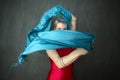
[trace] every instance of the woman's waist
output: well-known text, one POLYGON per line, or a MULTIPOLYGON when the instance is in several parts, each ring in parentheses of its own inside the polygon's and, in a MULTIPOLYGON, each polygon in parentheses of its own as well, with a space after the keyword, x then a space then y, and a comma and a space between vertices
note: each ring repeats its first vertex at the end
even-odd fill
POLYGON ((56 71, 60 71, 65 72, 63 71, 68 72, 69 72, 73 70, 73 65, 72 64, 67 66, 63 68, 59 68, 54 64, 51 65, 51 70, 56 71))

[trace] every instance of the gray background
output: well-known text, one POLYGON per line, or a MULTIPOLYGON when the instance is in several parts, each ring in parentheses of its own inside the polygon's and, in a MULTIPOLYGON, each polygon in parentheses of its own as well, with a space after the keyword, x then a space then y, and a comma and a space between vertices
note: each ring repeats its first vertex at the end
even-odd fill
POLYGON ((17 62, 17 58, 19 54, 23 49, 26 41, 26 37, 29 30, 37 25, 41 17, 45 11, 61 2, 61 5, 72 12, 77 18, 77 29, 78 31, 89 32, 95 35, 96 36, 96 40, 93 45, 94 46, 94 50, 89 54, 85 56, 80 57, 74 64, 74 72, 75 80, 108 80, 112 78, 113 79, 117 77, 119 78, 118 74, 119 70, 120 58, 120 49, 119 41, 120 43, 119 29, 120 13, 119 4, 117 0, 62 0, 64 1, 58 0, 1 0, 0 3, 0 80, 46 80, 47 74, 50 68, 49 60, 47 55, 46 55, 45 51, 37 52, 28 56, 28 62, 20 66, 15 69, 11 69, 10 67, 13 63, 17 62))

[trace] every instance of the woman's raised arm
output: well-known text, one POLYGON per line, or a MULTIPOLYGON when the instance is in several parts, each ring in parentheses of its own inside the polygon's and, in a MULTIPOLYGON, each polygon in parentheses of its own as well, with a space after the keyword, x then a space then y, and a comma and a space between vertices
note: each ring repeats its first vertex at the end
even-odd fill
POLYGON ((76 30, 76 25, 77 19, 72 13, 72 18, 71 23, 72 25, 71 30, 75 30, 74 31, 76 30))

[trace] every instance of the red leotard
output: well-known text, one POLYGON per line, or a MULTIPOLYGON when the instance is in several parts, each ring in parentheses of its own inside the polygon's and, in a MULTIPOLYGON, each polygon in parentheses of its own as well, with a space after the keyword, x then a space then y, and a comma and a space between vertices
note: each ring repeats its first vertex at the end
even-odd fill
MULTIPOLYGON (((47 80, 73 80, 73 64, 71 64, 63 68, 61 68, 61 69, 57 67, 55 63, 50 59, 51 66, 51 70, 50 70, 48 75, 47 80)), ((60 57, 67 55, 75 49, 72 48, 63 48, 55 50, 57 51, 60 57)))

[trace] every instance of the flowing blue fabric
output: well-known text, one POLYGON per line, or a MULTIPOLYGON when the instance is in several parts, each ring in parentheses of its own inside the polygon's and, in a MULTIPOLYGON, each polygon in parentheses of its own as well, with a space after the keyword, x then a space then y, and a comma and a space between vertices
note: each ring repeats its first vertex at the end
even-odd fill
POLYGON ((73 47, 74 48, 84 48, 88 50, 92 50, 93 49, 92 44, 93 43, 95 39, 94 35, 91 34, 86 32, 81 32, 69 30, 54 30, 50 31, 51 20, 53 16, 55 16, 59 15, 59 14, 63 16, 66 23, 67 23, 69 29, 71 26, 71 12, 62 7, 63 6, 58 5, 45 12, 40 21, 38 25, 34 28, 29 31, 26 44, 24 49, 20 54, 18 58, 18 62, 17 65, 20 64, 26 60, 27 55, 28 55, 37 51, 44 50, 56 49, 61 48, 73 47))

